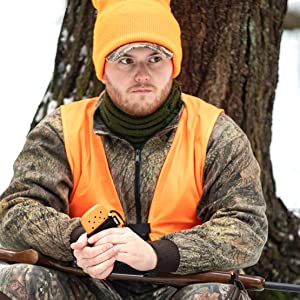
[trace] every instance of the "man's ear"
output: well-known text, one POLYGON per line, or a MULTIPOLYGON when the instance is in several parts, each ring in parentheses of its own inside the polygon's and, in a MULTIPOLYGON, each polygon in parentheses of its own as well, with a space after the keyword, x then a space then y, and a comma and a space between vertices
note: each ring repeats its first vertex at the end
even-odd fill
POLYGON ((103 74, 101 82, 102 81, 105 85, 106 83, 106 63, 107 63, 105 59, 103 69, 103 74))
POLYGON ((106 78, 105 71, 104 69, 102 80, 101 80, 103 84, 106 84, 106 78))

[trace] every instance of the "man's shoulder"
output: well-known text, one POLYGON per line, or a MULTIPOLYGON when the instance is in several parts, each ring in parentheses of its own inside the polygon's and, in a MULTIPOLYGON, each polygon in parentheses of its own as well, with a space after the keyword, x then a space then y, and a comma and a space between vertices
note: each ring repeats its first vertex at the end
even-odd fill
POLYGON ((66 104, 61 106, 60 109, 63 126, 65 126, 68 124, 72 126, 77 126, 75 125, 86 121, 92 117, 98 105, 98 101, 99 97, 95 97, 93 98, 85 99, 66 104))
POLYGON ((247 136, 240 126, 229 116, 224 113, 221 113, 216 121, 215 125, 211 134, 208 146, 208 150, 209 149, 216 147, 221 149, 227 147, 232 148, 246 146, 247 148, 249 144, 249 140, 247 136))
POLYGON ((49 127, 60 128, 61 126, 61 117, 60 106, 53 111, 47 114, 36 126, 33 130, 45 127, 49 127))
POLYGON ((243 131, 235 121, 229 116, 225 113, 224 109, 220 108, 215 105, 210 103, 203 99, 199 97, 184 93, 181 94, 183 102, 193 104, 191 105, 196 106, 200 109, 204 109, 214 111, 218 113, 218 116, 216 120, 214 128, 214 132, 216 133, 216 136, 221 136, 223 131, 224 134, 224 130, 228 132, 229 133, 240 136, 241 135, 246 135, 243 131))
POLYGON ((217 120, 215 126, 214 131, 219 133, 220 136, 225 134, 227 137, 227 138, 231 136, 239 137, 242 136, 246 136, 245 132, 244 132, 238 124, 229 116, 225 113, 222 113, 217 120))
POLYGON ((41 133, 45 131, 45 132, 49 132, 49 130, 56 133, 61 137, 63 137, 63 120, 64 114, 70 115, 70 119, 73 116, 78 116, 78 111, 84 111, 83 106, 90 106, 94 107, 98 99, 98 97, 93 98, 85 99, 68 103, 60 106, 50 113, 43 118, 32 131, 36 132, 37 131, 41 133))

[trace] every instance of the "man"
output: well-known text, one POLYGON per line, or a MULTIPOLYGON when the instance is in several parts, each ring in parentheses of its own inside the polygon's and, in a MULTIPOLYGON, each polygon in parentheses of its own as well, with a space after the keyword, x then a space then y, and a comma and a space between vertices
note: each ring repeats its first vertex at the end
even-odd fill
MULTIPOLYGON (((232 285, 205 284, 192 285, 181 289, 169 286, 161 286, 131 282, 104 280, 114 268, 123 267, 145 272, 170 272, 185 274, 211 270, 226 270, 243 268, 255 264, 258 260, 267 237, 265 206, 259 179, 259 168, 245 134, 223 111, 197 98, 182 93, 174 78, 179 74, 182 55, 179 26, 171 12, 168 0, 123 0, 98 1, 92 2, 98 10, 94 33, 93 59, 98 78, 105 83, 106 89, 99 97, 65 105, 47 117, 28 135, 26 143, 15 164, 15 173, 10 185, 1 197, 1 210, 0 243, 9 248, 33 248, 55 259, 76 264, 92 277, 83 279, 37 266, 18 264, 0 269, 0 289, 2 296, 11 299, 172 299, 224 299, 232 285), (97 203, 120 214, 126 222, 124 227, 106 229, 87 238, 80 223, 80 217, 97 203)), ((246 299, 246 295, 242 294, 239 299, 246 299)))

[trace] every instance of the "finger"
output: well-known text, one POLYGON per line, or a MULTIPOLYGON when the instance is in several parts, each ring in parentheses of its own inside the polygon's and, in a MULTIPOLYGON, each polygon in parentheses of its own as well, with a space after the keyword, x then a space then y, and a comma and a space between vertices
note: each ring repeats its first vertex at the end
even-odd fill
POLYGON ((108 235, 104 237, 97 241, 94 245, 96 246, 106 244, 108 243, 116 245, 129 243, 131 240, 132 239, 128 236, 124 234, 119 235, 119 234, 116 235, 114 234, 110 235, 108 235))
POLYGON ((118 252, 117 248, 116 248, 112 246, 104 252, 100 254, 93 258, 85 259, 80 259, 78 262, 77 260, 77 264, 84 268, 96 266, 103 263, 108 260, 115 257, 118 252))
POLYGON ((111 244, 101 245, 103 246, 93 247, 87 247, 83 250, 74 250, 74 257, 75 255, 77 265, 83 269, 87 268, 88 267, 93 266, 106 260, 111 258, 112 257, 117 253, 117 249, 112 249, 113 245, 111 244))
POLYGON ((112 272, 114 267, 114 265, 110 266, 112 267, 106 269, 101 275, 102 276, 98 278, 100 279, 104 279, 108 277, 112 272))
POLYGON ((105 243, 107 244, 96 245, 92 247, 88 246, 87 246, 82 249, 76 250, 75 249, 73 253, 77 260, 77 261, 80 259, 92 259, 96 257, 114 246, 113 245, 112 243, 105 243))
POLYGON ((102 279, 106 277, 110 274, 113 269, 115 261, 116 261, 115 257, 113 257, 109 259, 100 264, 86 268, 86 272, 92 277, 95 278, 102 279))
POLYGON ((128 233, 128 232, 130 229, 126 227, 122 227, 124 228, 111 228, 103 230, 98 233, 95 234, 88 239, 88 243, 93 244, 94 244, 106 236, 114 234, 115 235, 122 235, 128 233))
POLYGON ((76 242, 75 242, 70 245, 73 250, 78 250, 83 248, 87 246, 88 244, 87 238, 87 234, 85 233, 81 235, 76 242))

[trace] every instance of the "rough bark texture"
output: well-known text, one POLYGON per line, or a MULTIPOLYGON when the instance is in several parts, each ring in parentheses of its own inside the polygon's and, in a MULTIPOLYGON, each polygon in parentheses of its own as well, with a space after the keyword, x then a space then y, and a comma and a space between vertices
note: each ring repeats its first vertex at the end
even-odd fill
MULTIPOLYGON (((273 105, 278 73, 278 61, 283 21, 286 10, 286 0, 228 1, 191 0, 185 1, 173 0, 171 4, 174 13, 182 28, 182 40, 184 56, 182 71, 178 79, 184 91, 200 97, 222 108, 239 124, 249 137, 255 154, 261 166, 263 191, 268 205, 269 239, 259 263, 254 267, 247 269, 247 273, 260 274, 270 281, 300 283, 300 260, 299 219, 287 210, 281 200, 277 198, 270 157, 270 151, 273 105)), ((103 87, 95 77, 91 58, 92 34, 95 16, 90 0, 71 0, 68 4, 59 40, 54 73, 48 89, 33 121, 32 127, 36 125, 47 113, 63 103, 99 94, 103 87)), ((296 294, 265 292, 252 294, 254 299, 298 299, 296 294)))

